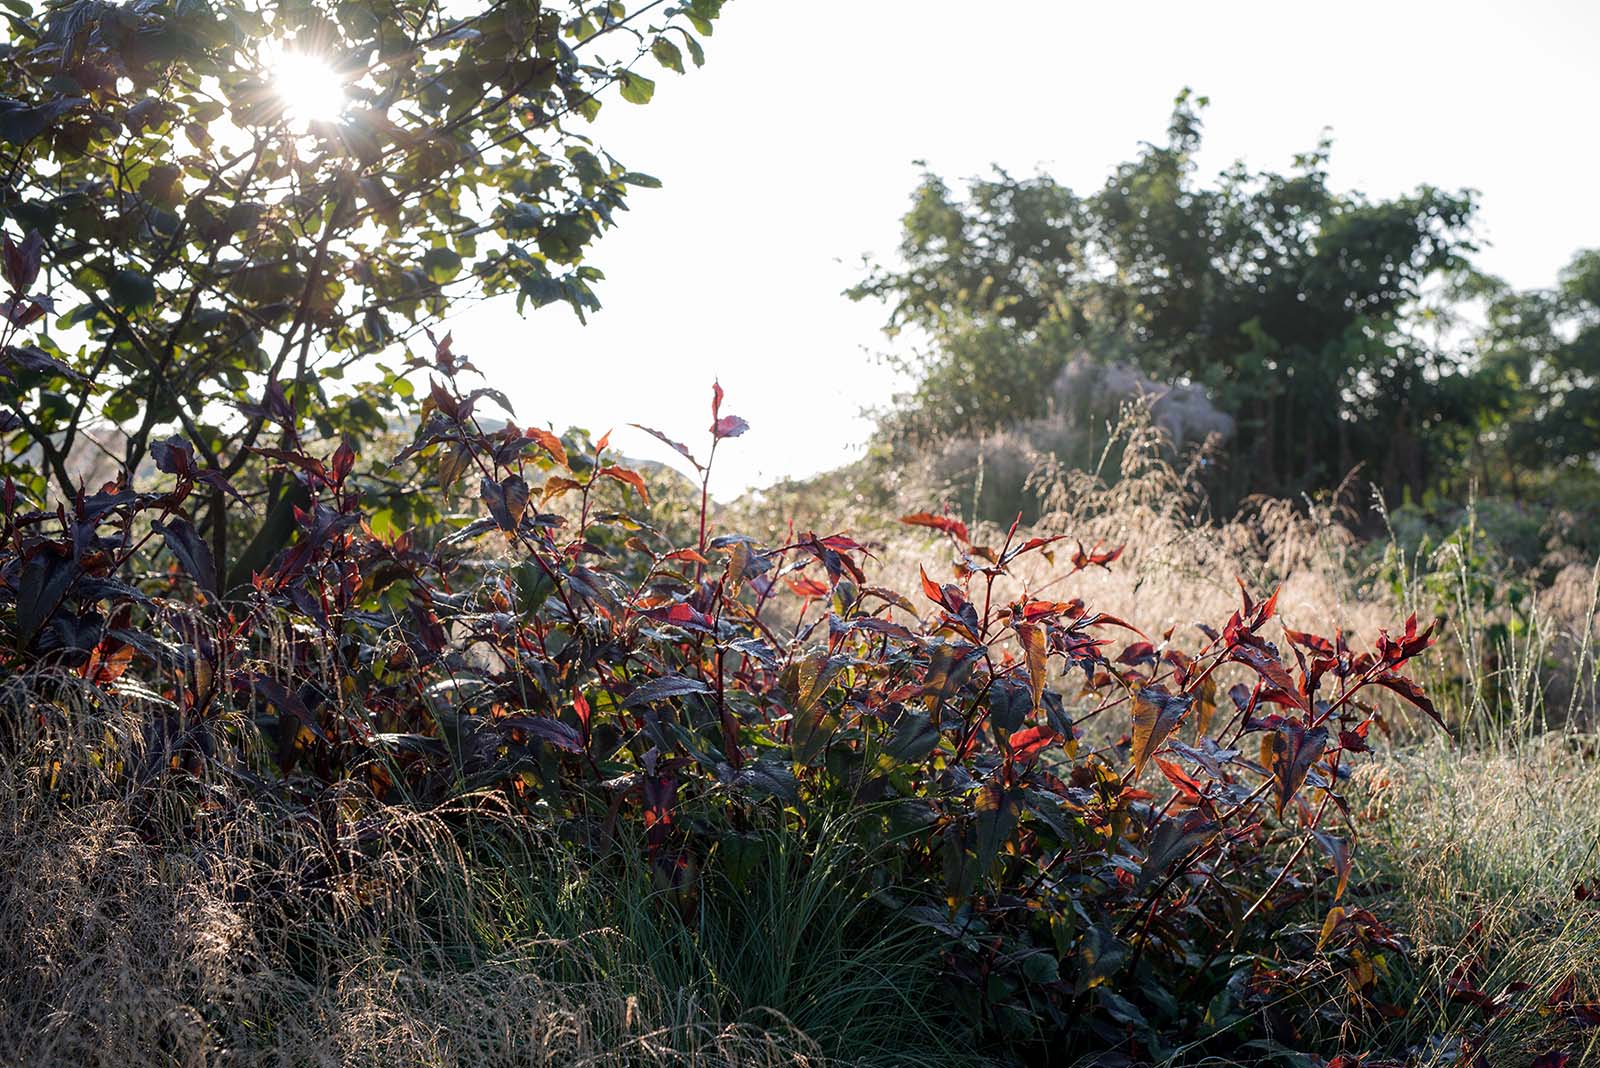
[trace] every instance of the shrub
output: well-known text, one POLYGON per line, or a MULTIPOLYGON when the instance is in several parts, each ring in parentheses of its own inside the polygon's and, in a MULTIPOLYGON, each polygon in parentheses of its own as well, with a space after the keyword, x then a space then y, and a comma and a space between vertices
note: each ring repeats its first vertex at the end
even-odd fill
MULTIPOLYGON (((689 532, 675 537, 598 501, 605 486, 643 505, 649 486, 599 439, 582 454, 548 431, 482 423, 477 408, 497 395, 462 384, 465 362, 444 340, 431 356, 432 385, 414 441, 401 453, 447 491, 475 483, 482 513, 449 529, 375 533, 356 456, 348 445, 313 450, 286 424, 287 447, 257 449, 305 488, 293 542, 243 589, 227 590, 185 511, 197 484, 229 488, 177 437, 155 450, 168 487, 143 493, 114 482, 49 512, 6 486, 0 530, 6 670, 63 670, 145 704, 145 742, 117 773, 148 788, 189 795, 223 775, 315 816, 331 839, 360 833, 367 806, 509 808, 550 829, 595 864, 637 847, 669 915, 694 916, 713 877, 739 884, 775 832, 805 841, 842 812, 857 847, 861 895, 892 929, 915 925, 942 942, 950 1011, 977 1041, 1023 1051, 1117 1049, 1132 1057, 1166 1056, 1183 1047, 1232 1052, 1294 1042, 1294 1022, 1256 1012, 1282 996, 1271 936, 1297 901, 1330 905, 1342 896, 1352 851, 1341 784, 1365 743, 1382 690, 1434 713, 1404 669, 1432 640, 1414 619, 1364 653, 1344 640, 1285 630, 1283 652, 1266 637, 1276 600, 1251 597, 1189 651, 1174 633, 1146 636, 1116 617, 1017 583, 1013 565, 1034 553, 1060 563, 1061 576, 1117 563, 1119 550, 1010 529, 998 545, 978 544, 958 519, 922 512, 903 521, 933 531, 952 561, 929 566, 912 596, 872 584, 873 548, 843 534, 799 533, 772 547, 713 527, 705 494, 689 532)), ((718 447, 747 429, 714 387, 707 459, 656 433, 705 479, 718 447)), ((1327 923, 1336 953, 1358 955, 1384 928, 1335 909, 1327 923)))

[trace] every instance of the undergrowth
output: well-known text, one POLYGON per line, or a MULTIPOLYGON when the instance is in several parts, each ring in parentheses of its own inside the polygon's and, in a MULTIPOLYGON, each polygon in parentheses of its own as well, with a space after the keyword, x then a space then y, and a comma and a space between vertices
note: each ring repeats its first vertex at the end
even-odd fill
POLYGON ((1594 695, 1593 601, 1507 608, 1470 559, 1471 533, 1433 551, 1372 554, 1337 523, 1342 502, 1261 502, 1226 524, 1196 517, 1192 473, 1166 465, 1155 437, 1125 441, 1117 482, 1061 472, 1037 528, 970 526, 946 509, 910 511, 895 538, 792 530, 772 539, 724 530, 705 491, 716 452, 748 429, 714 387, 706 456, 657 434, 702 480, 685 522, 648 522, 649 484, 597 439, 480 421, 477 405, 499 402, 444 340, 425 362, 432 384, 415 437, 380 477, 405 469, 473 510, 413 531, 373 525, 369 472, 348 444, 307 440, 289 405, 268 398, 280 441, 255 450, 304 489, 294 540, 263 570, 231 588, 187 510, 196 487, 233 491, 179 436, 155 449, 160 486, 110 483, 53 509, 7 485, 0 501, 5 707, 0 719, 6 943, 0 968, 8 1059, 31 1063, 660 1063, 1465 1064, 1565 1055, 1598 1017, 1587 882, 1595 827, 1573 799, 1518 809, 1507 769, 1593 759, 1577 726, 1594 695), (1498 851, 1488 834, 1533 813, 1516 847, 1498 851))

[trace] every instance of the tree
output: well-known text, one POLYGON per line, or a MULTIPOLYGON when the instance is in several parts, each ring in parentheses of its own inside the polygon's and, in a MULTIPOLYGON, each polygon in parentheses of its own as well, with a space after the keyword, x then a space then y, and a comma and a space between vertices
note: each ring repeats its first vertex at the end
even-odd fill
POLYGON ((1487 437, 1501 449, 1513 490, 1519 489, 1519 474, 1600 464, 1600 250, 1586 250, 1575 255, 1554 289, 1517 292, 1491 279, 1487 323, 1480 342, 1483 352, 1478 377, 1492 384, 1484 389, 1487 437))
MULTIPOLYGON (((598 307, 588 249, 625 208, 629 189, 659 184, 621 165, 585 134, 612 86, 626 102, 647 103, 654 89, 645 63, 682 72, 685 53, 697 66, 722 0, 594 4, 508 0, 444 6, 422 0, 160 0, 132 5, 76 0, 34 12, 21 0, 8 4, 11 40, 0 48, 0 210, 9 229, 37 235, 49 329, 31 345, 7 349, 0 402, 10 413, 4 458, 42 499, 48 487, 18 458, 36 456, 60 493, 72 493, 71 458, 106 442, 90 428, 115 427, 115 457, 130 474, 174 430, 192 441, 206 467, 230 479, 261 471, 254 448, 288 443, 306 425, 327 436, 361 437, 381 431, 411 391, 400 370, 379 361, 464 299, 514 293, 519 309, 564 301, 581 315, 598 307), (320 80, 323 99, 308 101, 293 77, 320 80), (331 385, 358 368, 361 384, 338 393, 331 385)), ((218 484, 203 522, 218 562, 229 560, 227 496, 218 484)), ((265 532, 290 508, 295 485, 279 474, 262 486, 265 532)), ((256 545, 244 554, 250 564, 273 546, 256 545)))
POLYGON ((1079 196, 1043 175, 1021 181, 1004 173, 971 183, 966 200, 954 199, 942 179, 926 174, 905 217, 900 265, 876 265, 849 296, 890 302, 889 330, 913 324, 931 334, 933 346, 921 369, 924 389, 910 394, 894 426, 972 428, 942 422, 941 412, 958 409, 992 425, 1038 414, 1045 395, 1038 387, 1079 347, 1103 359, 1128 361, 1158 379, 1199 384, 1239 419, 1235 471, 1248 473, 1238 490, 1288 491, 1327 484, 1363 460, 1391 488, 1420 485, 1428 476, 1431 458, 1418 434, 1458 383, 1459 356, 1425 338, 1419 309, 1428 289, 1466 268, 1474 206, 1471 195, 1424 187, 1409 195, 1380 201, 1329 189, 1326 172, 1330 143, 1297 157, 1289 173, 1251 172, 1238 163, 1207 187, 1194 178, 1204 99, 1178 97, 1164 144, 1147 144, 1093 195, 1079 196), (971 363, 973 323, 997 328, 1012 339, 1013 354, 978 406, 958 395, 960 383, 975 376, 951 370, 971 363))

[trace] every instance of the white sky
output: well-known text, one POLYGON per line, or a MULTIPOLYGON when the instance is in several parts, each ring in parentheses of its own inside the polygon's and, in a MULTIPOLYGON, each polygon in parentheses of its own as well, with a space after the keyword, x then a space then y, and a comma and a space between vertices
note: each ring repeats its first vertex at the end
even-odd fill
POLYGON ((1600 143, 1590 125, 1600 93, 1600 5, 1592 2, 1241 2, 1043 3, 1024 0, 730 0, 707 46, 707 65, 682 77, 662 71, 653 103, 638 108, 611 97, 593 128, 599 142, 631 167, 662 178, 664 189, 636 191, 632 209, 590 257, 608 276, 597 289, 605 308, 584 328, 564 305, 518 318, 510 300, 478 306, 452 322, 457 344, 515 402, 519 421, 618 429, 612 441, 633 456, 675 460, 670 451, 624 424, 651 424, 703 451, 711 381, 718 376, 729 396, 723 410, 747 417, 753 429, 719 451, 714 493, 818 472, 856 456, 870 429, 860 410, 887 400, 894 381, 868 354, 882 349, 882 306, 850 303, 840 291, 859 278, 861 253, 893 254, 920 158, 949 179, 980 174, 993 161, 1020 175, 1041 167, 1082 193, 1094 188, 1144 140, 1162 140, 1173 96, 1185 85, 1210 98, 1201 171, 1206 178, 1241 156, 1253 167, 1285 167, 1329 126, 1335 139, 1331 182, 1381 197, 1425 183, 1481 191, 1482 265, 1521 287, 1550 285, 1575 249, 1600 245, 1600 143))

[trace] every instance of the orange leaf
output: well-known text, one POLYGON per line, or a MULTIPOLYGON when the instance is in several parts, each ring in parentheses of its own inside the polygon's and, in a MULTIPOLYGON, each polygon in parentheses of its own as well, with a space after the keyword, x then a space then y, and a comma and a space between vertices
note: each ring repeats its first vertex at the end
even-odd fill
POLYGON ((1032 703, 1035 710, 1039 707, 1046 677, 1047 663, 1047 650, 1045 637, 1043 631, 1037 624, 1027 623, 1019 623, 1012 625, 1023 646, 1029 675, 1032 703))
POLYGON ((558 497, 573 489, 581 489, 583 485, 572 479, 560 476, 551 476, 544 484, 541 495, 541 503, 545 502, 554 497, 558 497))
POLYGON ((535 441, 551 455, 556 461, 564 466, 569 462, 563 444, 556 435, 546 430, 529 427, 524 432, 525 437, 535 441))
POLYGON ((1194 693, 1195 701, 1195 716, 1196 724, 1195 737, 1197 741, 1205 736, 1217 709, 1217 687, 1214 677, 1207 675, 1194 693))
POLYGON ((644 502, 648 503, 650 498, 647 488, 641 475, 636 471, 613 465, 607 465, 600 468, 598 474, 626 484, 634 488, 644 502))
POLYGON ((1171 783, 1180 791, 1184 800, 1192 804, 1198 802, 1200 794, 1204 792, 1202 785, 1188 774, 1177 764, 1155 755, 1154 762, 1171 783))

